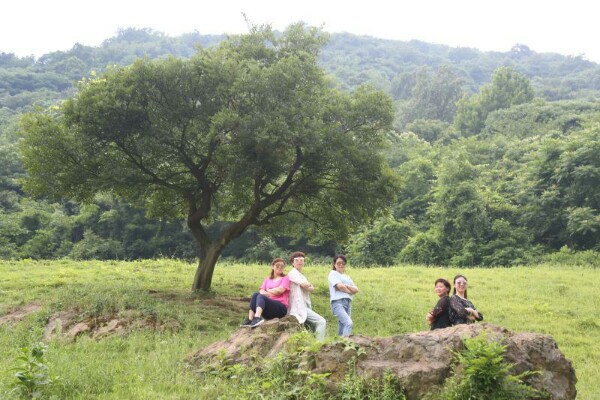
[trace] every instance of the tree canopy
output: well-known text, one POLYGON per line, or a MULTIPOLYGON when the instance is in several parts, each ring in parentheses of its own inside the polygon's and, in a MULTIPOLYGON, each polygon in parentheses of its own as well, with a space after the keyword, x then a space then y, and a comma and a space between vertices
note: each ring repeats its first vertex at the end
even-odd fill
POLYGON ((24 138, 21 149, 28 176, 26 187, 31 193, 90 202, 97 193, 110 192, 146 207, 156 217, 183 215, 200 249, 200 262, 192 289, 209 289, 215 264, 225 246, 251 226, 265 226, 280 221, 281 229, 298 217, 311 222, 319 233, 337 238, 346 236, 351 228, 376 215, 391 200, 393 180, 380 153, 393 118, 392 100, 380 92, 362 86, 350 94, 333 89, 317 63, 319 51, 327 37, 319 30, 295 23, 278 36, 268 26, 252 27, 250 34, 231 37, 215 48, 202 49, 188 60, 170 58, 154 61, 141 59, 126 67, 113 67, 100 76, 80 82, 78 93, 59 106, 23 118, 24 138), (214 220, 230 222, 212 236, 206 226, 214 220))

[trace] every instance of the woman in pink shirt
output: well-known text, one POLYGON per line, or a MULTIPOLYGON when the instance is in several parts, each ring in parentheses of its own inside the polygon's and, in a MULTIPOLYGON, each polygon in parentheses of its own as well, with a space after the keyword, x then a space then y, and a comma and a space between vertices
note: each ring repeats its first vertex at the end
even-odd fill
POLYGON ((270 277, 265 279, 258 292, 253 293, 250 303, 247 320, 243 322, 241 326, 253 328, 263 323, 265 319, 282 318, 287 314, 289 292, 290 288, 290 282, 284 271, 285 267, 285 261, 281 258, 276 258, 271 265, 271 272, 270 277))

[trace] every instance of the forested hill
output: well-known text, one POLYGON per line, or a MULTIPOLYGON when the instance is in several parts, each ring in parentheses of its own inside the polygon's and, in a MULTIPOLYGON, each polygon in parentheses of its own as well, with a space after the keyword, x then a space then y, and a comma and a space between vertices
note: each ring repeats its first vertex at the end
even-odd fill
MULTIPOLYGON (((453 71, 461 79, 466 93, 475 93, 482 84, 489 82, 493 71, 502 66, 508 66, 529 78, 537 96, 548 100, 593 98, 600 97, 600 65, 586 60, 581 57, 569 57, 551 53, 538 53, 523 45, 516 45, 508 52, 484 52, 470 48, 458 48, 427 43, 415 40, 409 42, 386 40, 343 33, 331 35, 329 43, 324 47, 321 56, 322 66, 333 75, 342 88, 350 89, 365 83, 370 83, 390 93, 397 100, 409 98, 416 81, 416 76, 424 67, 434 72, 443 66, 451 66, 453 71)), ((212 46, 226 37, 193 33, 172 37, 147 29, 131 29, 121 30, 116 36, 105 40, 98 48, 76 44, 71 50, 48 53, 36 59, 32 57, 20 58, 0 51, 0 106, 15 110, 22 109, 37 101, 47 104, 57 98, 70 94, 74 82, 89 75, 93 71, 102 72, 109 64, 127 65, 139 57, 157 58, 172 55, 179 57, 189 57, 195 52, 196 46, 212 46)))
POLYGON ((489 82, 492 74, 498 67, 507 66, 529 78, 538 96, 551 100, 598 97, 600 93, 600 65, 580 57, 563 56, 555 53, 538 53, 523 45, 517 44, 508 52, 485 52, 470 48, 459 48, 413 40, 408 42, 378 39, 370 37, 347 34, 333 34, 329 44, 324 48, 321 58, 323 66, 348 88, 367 82, 372 82, 393 94, 396 99, 403 96, 401 84, 404 76, 425 67, 436 70, 445 65, 452 67, 460 77, 464 78, 466 87, 472 92, 477 91, 480 86, 489 82))
MULTIPOLYGON (((320 64, 331 77, 331 84, 348 91, 366 82, 388 93, 394 99, 395 121, 384 156, 389 165, 396 198, 385 213, 340 243, 308 235, 299 222, 296 237, 282 237, 266 231, 249 230, 224 250, 223 256, 246 260, 266 260, 300 248, 321 256, 346 251, 354 264, 390 265, 399 262, 445 265, 512 265, 532 263, 555 257, 598 263, 600 246, 600 66, 583 58, 536 52, 521 44, 506 52, 489 52, 424 43, 419 41, 400 42, 346 34, 332 34, 320 55, 320 64)), ((25 174, 18 145, 19 118, 23 113, 51 106, 75 93, 75 84, 79 79, 101 74, 109 65, 128 65, 138 58, 191 57, 199 46, 212 47, 226 36, 205 36, 195 33, 172 37, 147 29, 125 29, 96 48, 77 44, 70 50, 23 58, 0 52, 0 258, 29 258, 130 259, 163 256, 194 258, 196 249, 184 221, 148 219, 144 212, 108 194, 95 197, 93 204, 83 205, 67 200, 60 204, 29 197, 21 187, 25 174)), ((227 221, 216 221, 211 230, 227 225, 227 221)))

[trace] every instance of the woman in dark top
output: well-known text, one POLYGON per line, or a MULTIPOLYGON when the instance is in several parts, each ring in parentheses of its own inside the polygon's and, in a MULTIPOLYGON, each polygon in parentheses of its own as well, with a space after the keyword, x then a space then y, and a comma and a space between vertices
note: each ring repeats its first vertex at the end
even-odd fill
POLYGON ((467 278, 463 275, 456 275, 454 278, 454 294, 450 299, 450 318, 452 325, 467 324, 483 320, 483 316, 467 298, 467 278))
POLYGON ((445 328, 451 326, 449 314, 449 298, 450 284, 447 280, 440 278, 435 281, 435 292, 439 298, 439 299, 435 307, 427 314, 426 318, 431 327, 431 330, 445 328))

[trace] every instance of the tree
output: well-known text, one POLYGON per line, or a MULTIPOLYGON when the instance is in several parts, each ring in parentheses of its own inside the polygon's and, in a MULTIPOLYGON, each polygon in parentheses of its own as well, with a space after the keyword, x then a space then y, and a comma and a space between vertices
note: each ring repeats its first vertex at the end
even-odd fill
POLYGON ((492 77, 492 81, 489 85, 483 86, 478 94, 470 97, 463 97, 458 103, 454 123, 457 129, 468 135, 472 135, 480 133, 484 127, 487 116, 494 111, 529 102, 533 100, 534 92, 528 79, 524 76, 514 71, 509 67, 501 67, 496 70, 492 77))
POLYGON ((129 67, 114 67, 97 78, 82 82, 76 95, 57 108, 27 115, 23 120, 22 154, 29 177, 25 186, 31 193, 89 201, 96 193, 109 191, 144 207, 154 216, 184 216, 200 251, 200 261, 192 286, 193 290, 210 290, 214 268, 223 248, 250 227, 290 221, 293 216, 312 222, 317 231, 332 238, 343 237, 365 220, 373 217, 392 197, 392 179, 379 152, 393 117, 392 100, 380 92, 360 87, 352 95, 332 89, 317 62, 318 52, 326 39, 320 30, 295 23, 278 37, 269 26, 252 27, 249 34, 231 37, 215 48, 202 49, 189 60, 171 58, 155 61, 139 60, 129 67), (214 235, 210 235, 207 226, 214 221, 230 221, 214 235))
POLYGON ((427 119, 451 122, 456 112, 456 104, 460 99, 463 93, 461 88, 465 81, 456 74, 451 66, 442 66, 435 74, 430 75, 425 67, 416 76, 416 82, 412 90, 410 100, 401 111, 400 120, 400 124, 404 125, 418 119, 427 119))

